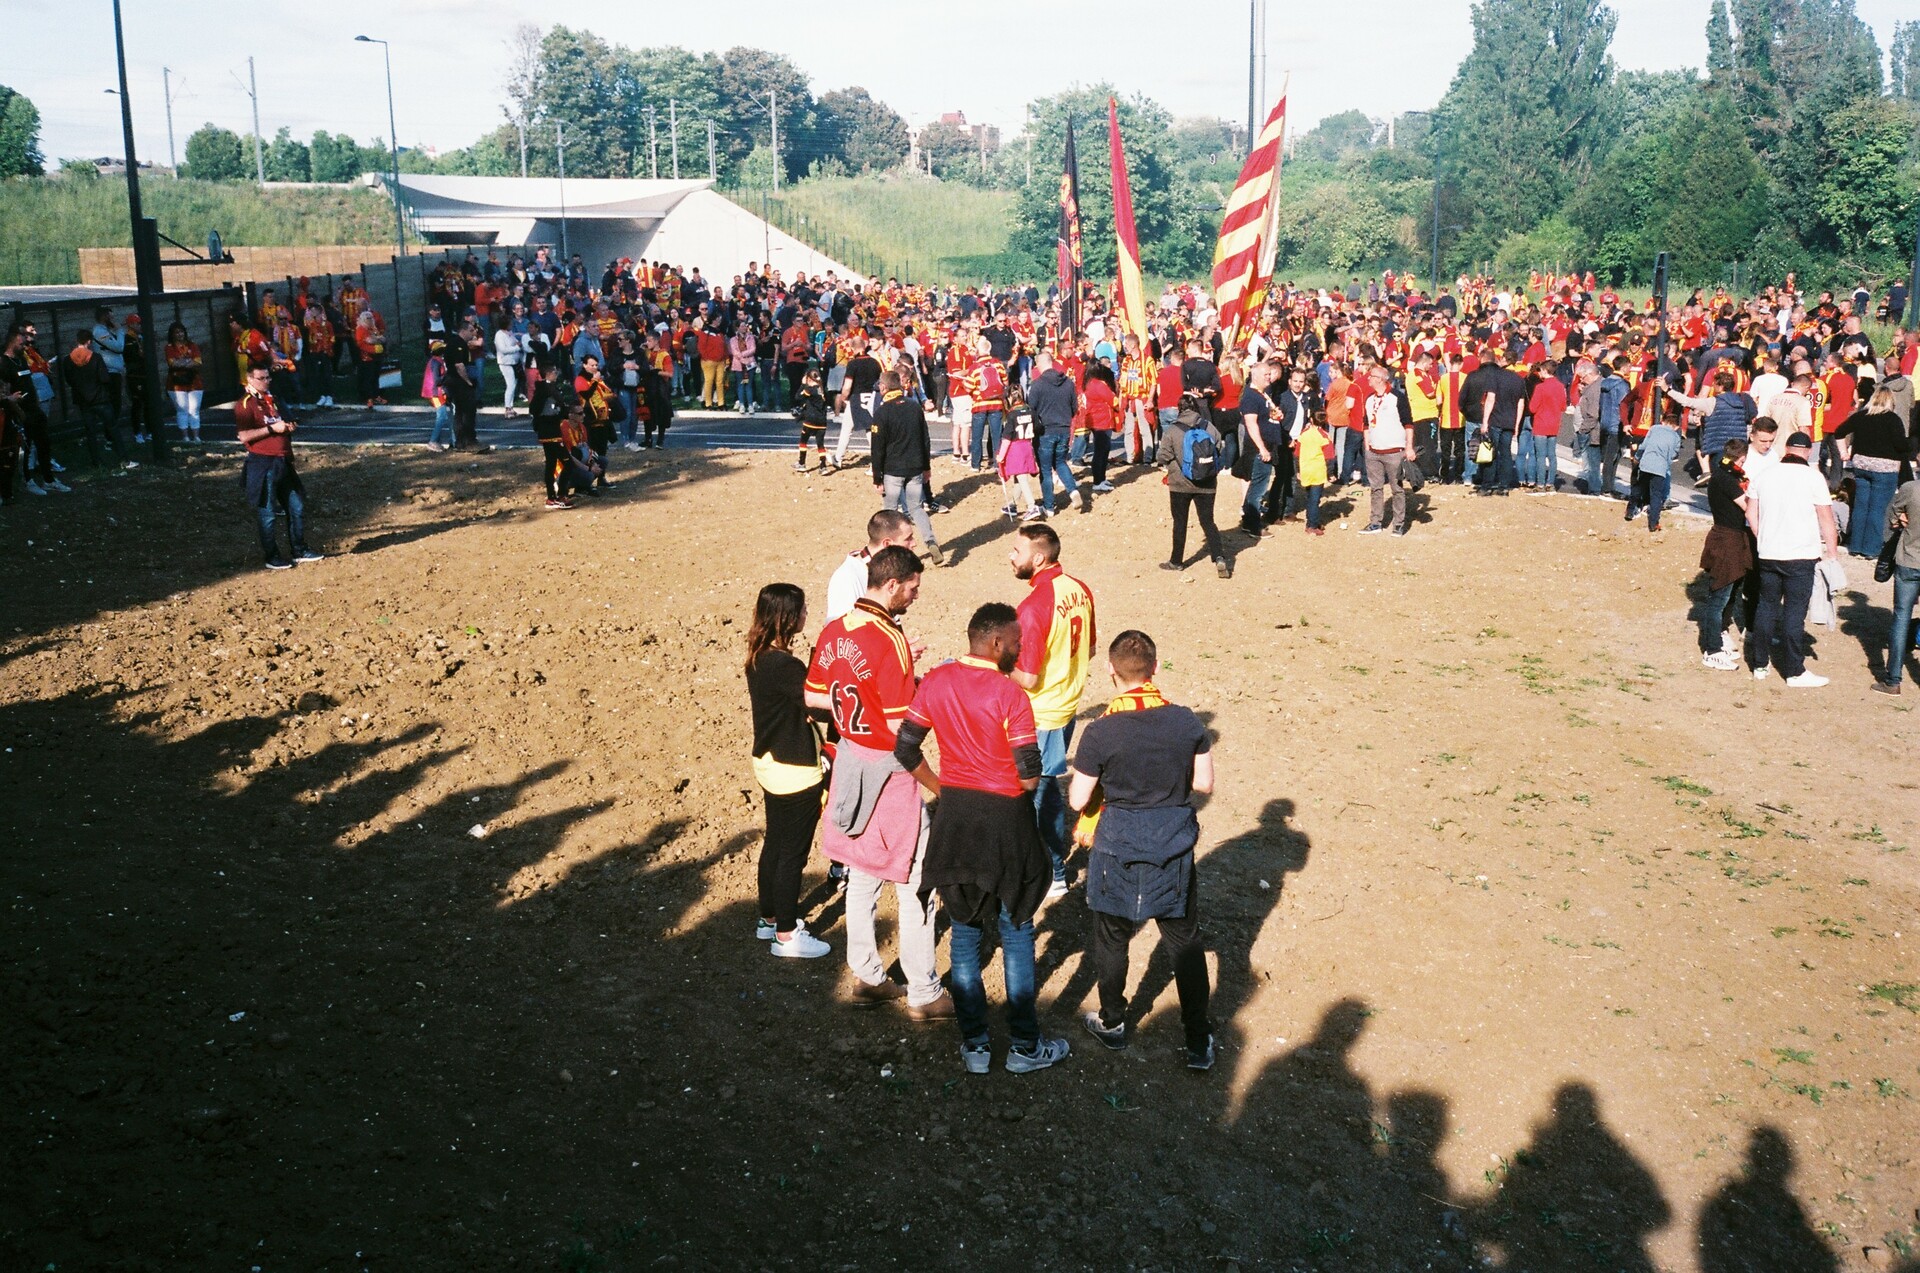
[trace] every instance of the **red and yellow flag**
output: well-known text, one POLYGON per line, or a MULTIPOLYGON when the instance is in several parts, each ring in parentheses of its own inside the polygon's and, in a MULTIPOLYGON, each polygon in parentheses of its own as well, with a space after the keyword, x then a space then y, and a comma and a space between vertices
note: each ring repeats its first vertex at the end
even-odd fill
POLYGON ((1230 347, 1236 347, 1245 339, 1265 297, 1275 258, 1274 226, 1278 208, 1279 180, 1287 101, 1284 90, 1256 138, 1227 204, 1216 247, 1213 274, 1219 325, 1230 347))
POLYGON ((1118 244, 1116 267, 1120 296, 1120 311, 1125 330, 1136 337, 1143 351, 1149 338, 1140 256, 1127 167, 1123 150, 1115 99, 1109 96, 1109 131, 1115 228, 1118 244))

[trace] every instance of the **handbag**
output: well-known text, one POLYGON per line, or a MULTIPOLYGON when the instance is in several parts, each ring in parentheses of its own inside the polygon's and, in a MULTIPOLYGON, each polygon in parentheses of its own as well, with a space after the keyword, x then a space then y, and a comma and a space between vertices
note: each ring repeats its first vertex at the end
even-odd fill
POLYGON ((1400 470, 1400 481, 1410 492, 1417 493, 1424 487, 1427 479, 1417 458, 1410 460, 1404 460, 1400 470))
POLYGON ((383 360, 380 366, 378 380, 378 387, 382 389, 397 389, 402 385, 403 377, 400 363, 396 360, 383 360))
POLYGON ((1895 559, 1903 531, 1888 534, 1882 549, 1875 562, 1873 573, 1873 581, 1883 583, 1892 579, 1895 567, 1895 559))
POLYGON ((1495 452, 1494 445, 1490 438, 1483 435, 1478 441, 1475 450, 1474 458, 1476 465, 1492 465, 1495 458, 1495 452))

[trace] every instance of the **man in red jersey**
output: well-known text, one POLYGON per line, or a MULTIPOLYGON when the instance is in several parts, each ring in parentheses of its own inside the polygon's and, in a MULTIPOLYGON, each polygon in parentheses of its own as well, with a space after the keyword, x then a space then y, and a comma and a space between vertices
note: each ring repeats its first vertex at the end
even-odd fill
POLYGON ((845 904, 848 966, 857 982, 852 996, 856 1006, 872 1006, 906 997, 910 1014, 918 1021, 952 1016, 952 1001, 940 984, 935 967, 935 934, 932 907, 920 897, 922 862, 928 819, 913 777, 895 760, 896 731, 914 695, 916 651, 897 623, 917 598, 923 569, 919 557, 897 544, 875 552, 868 565, 868 589, 850 612, 826 624, 817 641, 804 692, 808 707, 830 711, 840 734, 822 829, 822 852, 849 868, 845 904), (882 883, 893 883, 899 918, 899 959, 908 984, 903 988, 889 979, 874 936, 877 904, 882 883))
POLYGON ((1040 778, 1039 750, 1027 697, 1008 675, 1018 661, 1022 639, 1019 616, 1004 603, 989 603, 975 611, 968 628, 969 655, 935 668, 922 682, 899 732, 893 758, 939 798, 929 836, 922 888, 938 891, 952 924, 950 946, 952 997, 962 1038, 962 1059, 969 1073, 987 1073, 992 1059, 979 952, 986 924, 998 923, 1012 1043, 1004 1064, 1010 1073, 1047 1069, 1069 1053, 1067 1040, 1042 1035, 1037 1018, 1033 919, 1051 876, 1038 838, 1028 795, 1040 778), (937 774, 923 756, 923 744, 930 733, 938 737, 941 768, 937 774))
POLYGON ((320 561, 323 555, 309 548, 305 542, 304 489, 294 465, 291 441, 296 422, 283 418, 269 386, 273 368, 272 359, 256 358, 250 363, 245 395, 234 411, 237 437, 247 450, 243 477, 248 499, 257 514, 260 541, 268 570, 290 569, 294 562, 320 561), (279 553, 275 525, 279 515, 286 516, 292 558, 279 553))

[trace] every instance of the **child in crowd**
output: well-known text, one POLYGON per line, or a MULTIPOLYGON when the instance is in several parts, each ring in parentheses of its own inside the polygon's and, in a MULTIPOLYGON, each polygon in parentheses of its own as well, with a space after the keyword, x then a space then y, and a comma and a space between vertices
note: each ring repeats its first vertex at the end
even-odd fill
POLYGON ((1039 472, 1034 444, 1036 433, 1034 417, 1019 386, 1015 383, 1006 390, 1006 425, 996 459, 1004 498, 1003 513, 1011 520, 1034 521, 1042 516, 1037 503, 1034 480, 1039 472), (1017 489, 1025 503, 1024 511, 1016 512, 1014 493, 1017 489))
POLYGON ((803 376, 799 394, 791 413, 800 421, 801 429, 798 457, 792 471, 803 473, 808 471, 807 455, 810 444, 818 454, 820 471, 824 473, 830 468, 825 439, 827 427, 832 418, 832 412, 824 394, 819 370, 811 367, 803 376))
POLYGON ((1310 417, 1293 443, 1296 474, 1305 496, 1306 512, 1306 534, 1317 536, 1324 535, 1319 516, 1320 502, 1328 480, 1329 466, 1335 458, 1334 445, 1325 427, 1321 422, 1310 417))
POLYGON ((451 407, 446 388, 447 368, 444 356, 444 340, 437 337, 429 342, 429 355, 423 377, 421 395, 435 407, 435 419, 426 448, 435 453, 449 450, 449 442, 442 437, 451 437, 451 407))

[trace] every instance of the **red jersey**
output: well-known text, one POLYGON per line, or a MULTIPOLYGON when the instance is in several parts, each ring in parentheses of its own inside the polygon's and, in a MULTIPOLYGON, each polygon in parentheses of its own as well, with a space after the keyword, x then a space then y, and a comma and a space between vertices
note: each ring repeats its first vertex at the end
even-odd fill
POLYGON ((1156 387, 1157 391, 1156 408, 1164 410, 1171 410, 1178 407, 1181 393, 1182 370, 1179 365, 1169 363, 1160 367, 1157 376, 1156 387))
POLYGON ((808 691, 829 696, 834 721, 843 739, 876 750, 892 751, 899 721, 906 715, 914 694, 913 662, 907 641, 894 619, 880 606, 862 597, 847 614, 828 622, 817 641, 806 685, 808 691))
POLYGON ((1027 695, 1010 679, 989 662, 968 656, 935 668, 924 678, 907 711, 907 718, 932 730, 939 742, 940 785, 1015 797, 1025 794, 1014 759, 1015 749, 1037 746, 1037 735, 1027 695))
MULTIPOLYGON (((235 426, 237 431, 257 430, 282 419, 279 409, 271 393, 258 391, 249 386, 243 398, 234 409, 235 426)), ((247 451, 255 455, 284 457, 291 455, 291 436, 284 433, 273 433, 245 444, 247 451)))

